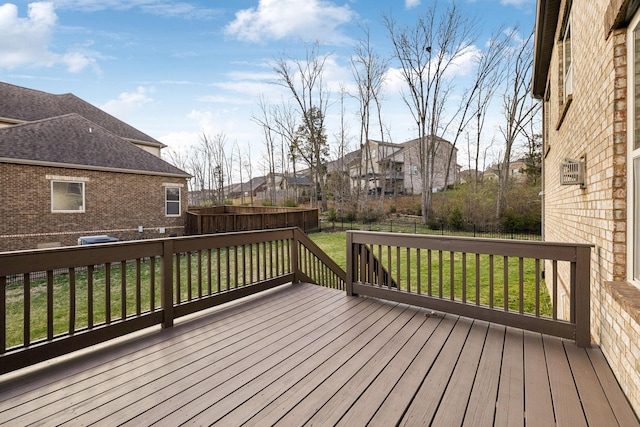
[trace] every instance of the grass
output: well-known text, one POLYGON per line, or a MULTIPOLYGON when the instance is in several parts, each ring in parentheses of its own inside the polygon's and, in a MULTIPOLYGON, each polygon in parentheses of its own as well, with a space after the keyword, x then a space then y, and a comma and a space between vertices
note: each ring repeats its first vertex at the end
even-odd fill
MULTIPOLYGON (((71 284, 69 273, 55 275, 52 282, 53 308, 53 335, 64 334, 70 330, 72 304, 75 304, 74 331, 94 325, 118 320, 161 307, 160 262, 147 260, 128 262, 123 269, 121 263, 114 263, 107 269, 104 265, 96 266, 89 281, 89 274, 85 268, 74 270, 75 285, 71 284), (123 291, 121 271, 125 271, 125 286, 123 291), (72 302, 72 286, 75 286, 75 297, 72 302), (125 295, 125 305, 123 310, 121 295, 125 295), (89 292, 90 282, 93 289, 89 292), (94 318, 89 319, 90 312, 94 318), (92 310, 88 309, 91 302, 92 310)), ((205 251, 200 260, 195 256, 181 256, 180 267, 180 302, 187 301, 191 297, 232 289, 251 279, 251 270, 254 280, 268 278, 285 270, 281 247, 268 245, 260 248, 260 262, 254 246, 252 258, 246 251, 244 261, 240 250, 237 256, 237 266, 234 250, 211 251, 212 272, 210 281, 211 293, 206 275, 209 254, 205 251), (198 264, 202 264, 202 288, 198 287, 198 264), (273 257, 274 263, 273 271, 265 267, 264 259, 268 264, 273 257), (235 271, 247 271, 244 277, 235 271), (279 263, 275 266, 277 250, 279 263), (191 268, 189 281, 189 263, 191 268), (218 254, 220 258, 219 268, 218 263, 218 254)), ((7 286, 6 330, 8 348, 23 344, 25 293, 23 283, 15 283, 7 286)), ((31 280, 29 288, 30 309, 29 313, 30 343, 47 338, 47 278, 31 280)))
MULTIPOLYGON (((405 291, 409 285, 412 292, 417 292, 418 274, 420 277, 421 293, 435 295, 447 298, 451 298, 451 265, 449 252, 443 253, 442 264, 437 251, 432 251, 431 268, 429 269, 425 250, 421 251, 421 269, 417 272, 417 251, 402 249, 399 258, 396 249, 392 248, 391 258, 392 262, 391 276, 405 291), (407 280, 407 256, 410 260, 409 280, 407 280), (396 269, 400 265, 400 275, 396 269)), ((481 304, 503 307, 505 294, 504 289, 504 256, 493 256, 493 292, 490 287, 491 275, 489 255, 480 256, 480 275, 476 281, 476 261, 474 255, 467 255, 466 282, 466 301, 476 302, 476 283, 480 283, 478 290, 481 304)), ((346 232, 336 232, 334 233, 317 233, 310 235, 311 239, 337 262, 342 268, 346 269, 346 232)), ((536 292, 536 272, 534 259, 523 259, 523 312, 535 314, 536 292)), ((507 292, 509 309, 518 311, 520 307, 519 288, 519 258, 507 257, 507 292)), ((462 285, 463 278, 461 253, 455 253, 453 261, 454 268, 453 277, 454 288, 453 292, 455 300, 462 300, 462 285)), ((544 282, 540 279, 539 286, 540 315, 550 316, 552 309, 551 301, 544 282)), ((385 269, 389 270, 387 248, 383 247, 381 260, 385 269)), ((373 255, 378 256, 377 252, 373 255)))
MULTIPOLYGON (((104 265, 96 267, 92 275, 93 291, 89 296, 89 273, 80 269, 75 270, 75 299, 71 302, 72 288, 69 274, 57 275, 53 278, 53 335, 62 334, 69 332, 71 304, 75 304, 74 330, 107 322, 108 318, 112 321, 160 307, 160 260, 152 264, 149 260, 125 264, 125 306, 123 312, 122 299, 122 264, 115 263, 107 270, 104 265), (94 318, 88 319, 91 311, 94 318), (94 309, 89 310, 90 303, 94 309)), ((7 347, 22 345, 24 332, 24 288, 22 284, 7 285, 7 318, 6 325, 7 347)), ((34 280, 30 283, 30 342, 47 338, 47 280, 34 280)), ((212 291, 231 289, 243 283, 243 277, 236 277, 235 272, 242 269, 242 255, 238 256, 238 266, 233 251, 220 250, 220 267, 216 269, 218 252, 213 251, 211 256, 213 265, 211 281, 212 291)), ((182 256, 180 266, 180 300, 185 301, 190 296, 209 293, 207 280, 203 278, 203 289, 197 289, 198 262, 206 266, 209 260, 206 252, 200 260, 195 256, 191 257, 191 287, 189 288, 187 256, 182 256)), ((346 232, 326 233, 312 233, 309 237, 338 264, 346 270, 346 232)), ((430 291, 436 295, 450 296, 449 279, 449 256, 447 252, 442 267, 443 287, 439 287, 439 261, 435 253, 432 259, 431 280, 433 285, 430 291)), ((533 313, 535 300, 535 265, 533 260, 525 260, 524 265, 525 284, 524 289, 525 312, 533 313)), ((510 309, 518 310, 518 282, 511 277, 517 277, 519 260, 509 258, 508 265, 510 309)), ((429 271, 426 261, 422 261, 421 272, 416 271, 415 250, 408 253, 413 268, 410 272, 412 291, 416 292, 417 275, 420 274, 423 293, 428 293, 429 271)), ((502 257, 496 256, 494 274, 495 291, 493 296, 494 306, 501 307, 503 303, 502 278, 504 274, 502 257)), ((482 257, 480 273, 480 303, 488 304, 490 294, 488 260, 482 257)), ((469 258, 467 262, 467 299, 475 302, 475 259, 469 258)), ((252 265, 248 253, 244 262, 246 271, 253 269, 253 279, 266 277, 263 264, 258 273, 257 256, 254 248, 252 265)), ((550 315, 551 304, 545 287, 542 282, 540 295, 542 315, 550 315)), ((402 289, 406 289, 406 250, 402 250, 399 263, 402 269, 399 282, 402 289)), ((457 266, 454 273, 454 283, 461 283, 462 274, 457 266)), ((460 287, 455 287, 454 293, 457 300, 462 297, 460 287)), ((456 266, 460 265, 460 254, 455 254, 456 266)), ((392 277, 397 280, 397 271, 391 271, 392 277)), ((394 263, 397 255, 394 249, 392 256, 394 263)), ((387 256, 386 251, 382 258, 386 264, 387 256)), ((261 263, 265 253, 261 248, 261 263)), ((280 270, 284 269, 282 260, 280 270)), ((245 280, 250 279, 248 272, 245 280)))
MULTIPOLYGON (((109 290, 107 294, 107 271, 104 266, 99 266, 93 274, 93 291, 90 299, 89 292, 89 272, 75 273, 75 322, 75 330, 89 326, 89 303, 93 305, 91 324, 98 324, 106 322, 108 316, 110 321, 123 318, 121 289, 122 285, 121 264, 115 264, 109 268, 109 290)), ((141 311, 150 310, 153 293, 154 307, 160 307, 159 272, 159 262, 155 266, 155 284, 152 292, 151 285, 150 263, 146 262, 140 264, 140 297, 136 283, 136 264, 125 267, 126 288, 125 293, 125 317, 135 313, 137 308, 136 302, 140 301, 141 311)), ((52 283, 53 299, 54 335, 65 333, 69 330, 72 287, 69 273, 55 276, 52 283)), ((7 286, 7 347, 23 344, 24 316, 24 289, 22 284, 7 286)), ((47 337, 47 284, 46 280, 33 280, 30 287, 30 341, 36 341, 47 337)))

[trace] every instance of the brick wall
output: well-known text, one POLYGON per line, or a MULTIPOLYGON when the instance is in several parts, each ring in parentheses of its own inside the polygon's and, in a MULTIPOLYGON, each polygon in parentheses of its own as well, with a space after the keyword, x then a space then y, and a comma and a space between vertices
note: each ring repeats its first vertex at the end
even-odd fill
POLYGON ((606 282, 600 290, 601 310, 598 314, 601 320, 600 337, 600 345, 604 352, 608 362, 637 414, 639 413, 640 391, 640 294, 639 290, 626 282, 606 282))
POLYGON ((124 240, 163 237, 173 234, 182 235, 184 230, 184 213, 187 207, 187 188, 185 179, 180 178, 35 166, 0 163, 0 251, 29 249, 48 244, 75 245, 79 236, 105 234, 124 240), (51 177, 73 177, 85 180, 85 213, 51 213, 51 177), (165 184, 182 185, 181 196, 181 207, 183 215, 176 217, 165 217, 165 184), (143 232, 138 231, 139 226, 143 226, 143 232), (158 232, 164 227, 165 234, 158 232))
MULTIPOLYGON (((626 120, 627 106, 626 29, 617 30, 610 34, 605 31, 604 18, 609 1, 573 2, 572 9, 573 96, 569 107, 563 102, 560 64, 562 47, 557 41, 551 60, 548 100, 545 104, 545 146, 547 150, 544 160, 544 232, 546 241, 563 241, 593 244, 591 280, 591 331, 593 340, 600 345, 617 378, 636 411, 640 414, 640 351, 637 346, 640 339, 640 290, 627 283, 623 286, 626 291, 621 294, 619 285, 626 277, 626 120), (586 187, 582 189, 576 185, 560 186, 559 165, 565 158, 578 159, 584 156, 586 160, 586 187)), ((556 34, 558 41, 565 8, 563 1, 556 34)), ((568 283, 568 271, 560 271, 562 283, 568 283)))

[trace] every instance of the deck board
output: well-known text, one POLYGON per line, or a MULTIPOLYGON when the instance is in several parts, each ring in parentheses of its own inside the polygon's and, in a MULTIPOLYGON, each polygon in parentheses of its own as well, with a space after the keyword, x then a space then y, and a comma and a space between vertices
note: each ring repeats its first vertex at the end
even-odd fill
POLYGON ((442 349, 429 372, 420 386, 407 411, 401 421, 401 425, 413 426, 418 425, 424 420, 431 420, 435 413, 445 392, 447 386, 473 323, 471 319, 459 318, 454 329, 442 349))
POLYGON ((544 337, 544 346, 547 366, 549 373, 549 380, 551 392, 553 399, 553 405, 556 418, 559 425, 569 425, 577 427, 587 425, 586 421, 583 416, 577 416, 577 414, 582 414, 583 410, 579 398, 572 375, 570 366, 566 357, 564 347, 560 339, 549 337, 544 337))
POLYGON ((617 420, 620 426, 640 426, 638 419, 629 404, 628 400, 622 391, 618 383, 613 375, 611 375, 611 370, 602 353, 599 348, 588 348, 586 350, 592 365, 609 403, 613 409, 617 420))
POLYGON ((168 329, 158 328, 15 373, 0 376, 0 425, 119 425, 179 425, 345 425, 525 425, 556 423, 560 425, 639 425, 598 347, 582 349, 569 341, 395 303, 360 297, 349 297, 343 292, 307 284, 289 285, 192 317, 168 329))
POLYGON ((577 390, 581 398, 584 411, 588 424, 593 425, 616 425, 617 421, 610 405, 599 383, 596 375, 586 353, 576 347, 566 346, 565 349, 575 380, 577 390))
POLYGON ((478 371, 473 385, 473 389, 466 410, 463 425, 470 427, 477 427, 490 426, 494 424, 495 405, 487 404, 487 402, 495 402, 497 398, 505 333, 505 327, 497 325, 490 325, 480 360, 478 371))
POLYGON ((395 425, 402 417, 408 404, 412 401, 416 392, 448 339, 456 324, 456 317, 447 316, 438 323, 438 327, 434 333, 430 335, 428 341, 397 383, 391 393, 376 412, 371 419, 371 425, 395 425))
POLYGON ((368 304, 349 321, 344 323, 333 331, 339 335, 329 344, 324 346, 312 354, 303 353, 294 360, 293 366, 285 364, 286 372, 280 377, 275 379, 260 390, 252 384, 246 385, 237 390, 240 395, 239 400, 233 400, 236 396, 225 397, 208 408, 207 412, 219 414, 220 418, 211 418, 212 421, 220 421, 223 425, 228 420, 233 419, 239 423, 247 421, 265 408, 276 398, 281 395, 300 380, 305 378, 321 365, 326 362, 342 349, 348 345, 357 337, 366 332, 369 320, 374 322, 384 314, 382 307, 377 304, 368 304), (245 400, 247 394, 249 398, 245 400), (240 406, 238 402, 243 402, 240 406))
POLYGON ((380 331, 370 340, 365 343, 351 358, 339 358, 343 360, 337 369, 333 366, 327 366, 328 369, 319 371, 311 384, 317 384, 312 389, 306 384, 302 387, 302 391, 295 399, 303 398, 291 408, 287 408, 286 413, 276 421, 276 424, 285 425, 292 425, 303 423, 316 413, 348 380, 384 346, 391 340, 394 336, 411 318, 415 316, 415 312, 403 306, 397 306, 388 313, 386 320, 382 318, 380 331))
POLYGON ((432 424, 434 426, 441 426, 462 425, 465 413, 472 391, 473 382, 477 374, 482 351, 486 338, 488 327, 488 323, 479 321, 474 321, 459 358, 454 368, 451 372, 451 376, 442 399, 442 403, 438 408, 432 424))
POLYGON ((525 330, 524 335, 524 383, 525 405, 525 423, 527 427, 532 426, 547 426, 554 425, 554 417, 551 392, 549 385, 549 379, 542 340, 542 336, 525 330))
POLYGON ((334 426, 352 405, 354 396, 361 396, 370 386, 372 381, 384 372, 389 364, 405 346, 409 340, 419 329, 426 320, 423 314, 415 313, 389 341, 351 377, 308 421, 311 424, 327 423, 334 426))
POLYGON ((406 344, 391 360, 384 368, 382 372, 375 378, 369 386, 350 407, 336 425, 351 426, 370 420, 376 412, 386 400, 391 398, 393 388, 402 377, 423 348, 427 339, 431 335, 438 325, 440 321, 427 319, 425 327, 421 328, 419 332, 413 334, 406 344))
POLYGON ((524 425, 524 373, 523 366, 524 362, 523 349, 523 331, 508 328, 506 331, 504 344, 502 352, 502 367, 500 371, 499 386, 499 390, 496 405, 496 412, 494 418, 494 422, 495 426, 515 427, 524 425))

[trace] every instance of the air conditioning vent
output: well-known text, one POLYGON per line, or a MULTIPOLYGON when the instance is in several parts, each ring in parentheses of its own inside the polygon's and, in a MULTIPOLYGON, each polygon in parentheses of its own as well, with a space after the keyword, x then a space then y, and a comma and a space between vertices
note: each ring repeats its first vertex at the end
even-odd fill
POLYGON ((581 160, 565 159, 565 161, 561 163, 560 168, 560 185, 579 185, 584 189, 585 183, 585 172, 584 161, 581 160))

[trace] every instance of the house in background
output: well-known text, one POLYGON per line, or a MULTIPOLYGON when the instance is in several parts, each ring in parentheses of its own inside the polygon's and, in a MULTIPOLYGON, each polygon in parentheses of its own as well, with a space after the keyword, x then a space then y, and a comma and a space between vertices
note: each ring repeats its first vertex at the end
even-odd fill
MULTIPOLYGON (((526 180, 527 176, 527 164, 522 158, 509 163, 509 179, 516 182, 522 182, 526 180)), ((495 163, 486 168, 486 169, 478 174, 479 180, 496 181, 499 179, 502 166, 500 163, 495 163)), ((475 177, 475 171, 464 171, 464 182, 472 182, 475 177)))
MULTIPOLYGON (((399 144, 394 143, 369 140, 368 147, 361 150, 359 162, 351 163, 350 174, 354 187, 360 185, 371 193, 400 194, 422 194, 422 182, 420 177, 421 165, 419 152, 420 148, 420 139, 416 138, 399 144)), ((435 148, 434 167, 432 173, 433 191, 441 191, 459 180, 460 167, 457 163, 457 150, 450 142, 438 137, 428 137, 434 140, 435 148)))
POLYGON ((163 144, 71 94, 54 95, 0 82, 0 218, 0 251, 4 251, 77 244, 79 236, 107 235, 123 240, 182 235, 184 230, 188 174, 159 158, 163 144))
MULTIPOLYGON (((636 412, 640 415, 640 96, 640 2, 617 0, 574 1, 568 0, 538 0, 537 6, 533 78, 533 95, 543 101, 543 231, 545 240, 594 244, 591 256, 591 339, 599 345, 636 412)), ((567 301, 569 271, 561 271, 558 286, 560 302, 567 301)))

